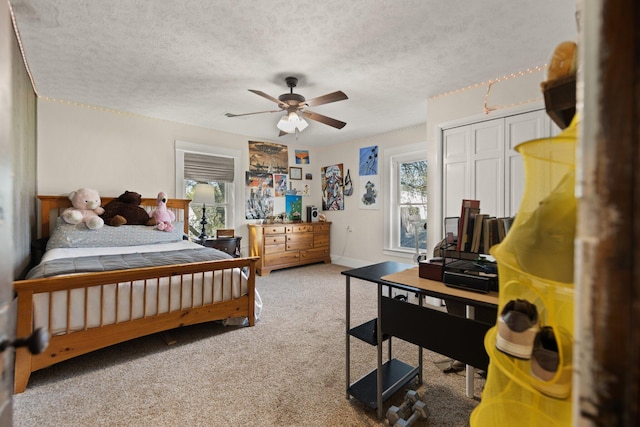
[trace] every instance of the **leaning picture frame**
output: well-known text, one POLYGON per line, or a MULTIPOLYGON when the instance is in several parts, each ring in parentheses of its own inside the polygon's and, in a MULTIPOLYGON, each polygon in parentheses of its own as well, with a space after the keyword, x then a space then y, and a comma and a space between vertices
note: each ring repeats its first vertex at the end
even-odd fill
POLYGON ((298 167, 289 167, 289 179, 292 180, 302 180, 302 168, 298 167))

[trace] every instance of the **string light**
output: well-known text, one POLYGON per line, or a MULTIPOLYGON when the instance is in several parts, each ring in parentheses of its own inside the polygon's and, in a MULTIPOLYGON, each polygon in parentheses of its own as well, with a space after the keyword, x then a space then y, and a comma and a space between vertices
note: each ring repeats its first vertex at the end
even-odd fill
POLYGON ((544 64, 543 66, 538 66, 493 79, 470 85, 465 87, 440 94, 427 98, 430 100, 435 100, 447 96, 461 93, 466 91, 480 88, 485 86, 489 86, 485 97, 485 113, 499 109, 510 108, 515 106, 533 102, 543 99, 542 97, 512 104, 488 107, 487 105, 488 95, 493 84, 515 78, 520 77, 543 71, 547 68, 548 64, 544 64))

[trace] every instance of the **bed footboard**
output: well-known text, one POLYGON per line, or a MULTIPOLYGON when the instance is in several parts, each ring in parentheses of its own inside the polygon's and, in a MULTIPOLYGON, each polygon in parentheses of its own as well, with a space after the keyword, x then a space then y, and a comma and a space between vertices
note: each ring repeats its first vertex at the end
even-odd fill
POLYGON ((73 275, 13 282, 17 296, 17 337, 29 336, 37 326, 46 327, 52 334, 48 348, 40 355, 33 355, 25 348, 16 349, 15 374, 15 394, 25 391, 31 372, 35 371, 92 351, 136 338, 182 326, 236 317, 247 317, 251 327, 255 322, 255 268, 258 256, 196 263, 73 275), (60 314, 60 300, 63 300, 64 313, 60 314))

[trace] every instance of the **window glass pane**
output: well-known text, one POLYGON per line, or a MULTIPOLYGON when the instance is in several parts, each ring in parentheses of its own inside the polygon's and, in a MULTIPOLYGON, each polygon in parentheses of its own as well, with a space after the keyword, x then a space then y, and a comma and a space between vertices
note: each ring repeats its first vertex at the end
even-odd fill
MULTIPOLYGON (((205 216, 207 223, 205 227, 205 234, 210 237, 215 236, 215 230, 219 228, 227 228, 225 223, 226 213, 226 206, 224 206, 226 199, 226 187, 225 183, 209 182, 214 188, 215 196, 215 202, 223 205, 221 206, 206 206, 205 216)), ((201 235, 202 231, 202 217, 203 205, 191 204, 191 213, 189 217, 189 221, 190 237, 197 237, 201 235)), ((187 198, 193 199, 195 186, 197 182, 193 180, 185 180, 186 194, 187 198)))
POLYGON ((399 164, 400 175, 399 196, 400 204, 413 203, 427 204, 427 189, 426 185, 427 175, 427 164, 426 160, 422 160, 418 161, 406 162, 399 164))
POLYGON ((418 236, 418 248, 422 250, 426 249, 426 229, 423 227, 426 222, 426 205, 404 205, 400 207, 400 228, 399 232, 400 240, 400 247, 412 249, 416 249, 416 231, 418 236))

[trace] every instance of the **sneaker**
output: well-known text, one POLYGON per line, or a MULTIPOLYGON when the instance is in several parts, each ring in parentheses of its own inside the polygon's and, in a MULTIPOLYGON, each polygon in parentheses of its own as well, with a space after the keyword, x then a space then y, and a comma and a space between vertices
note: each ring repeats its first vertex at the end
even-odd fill
POLYGON ((546 326, 541 328, 535 339, 531 360, 531 375, 535 380, 531 383, 534 387, 543 393, 553 397, 563 399, 569 396, 571 388, 571 341, 567 334, 563 334, 561 338, 567 341, 562 343, 562 356, 560 353, 557 340, 552 327, 546 326), (561 356, 565 361, 565 363, 560 363, 561 356), (557 374, 560 368, 560 375, 557 374))
POLYGON ((539 330, 537 309, 535 305, 524 299, 516 299, 508 302, 504 307, 498 319, 498 332, 496 342, 496 347, 504 353, 523 359, 530 359, 535 338, 539 330))

